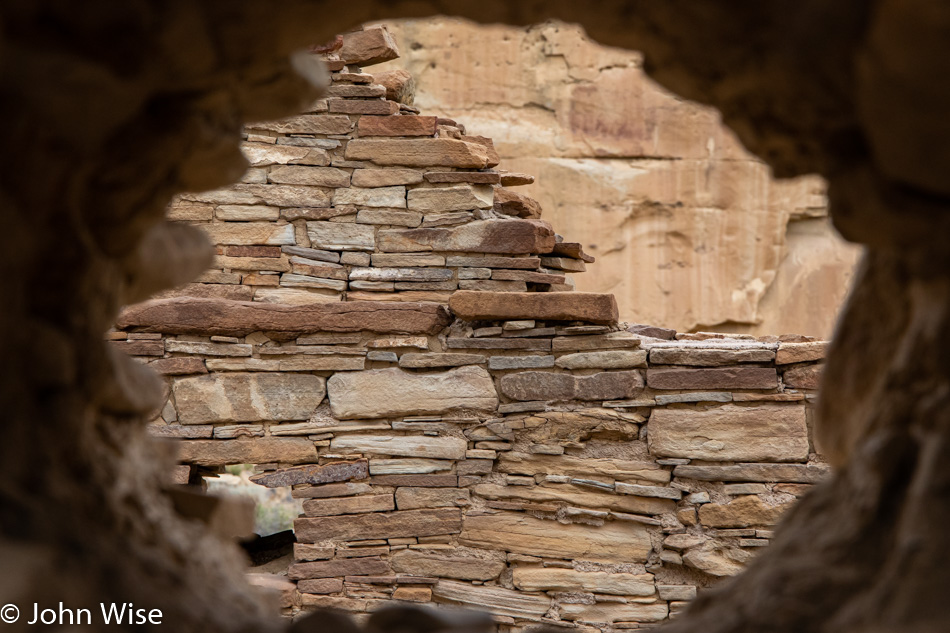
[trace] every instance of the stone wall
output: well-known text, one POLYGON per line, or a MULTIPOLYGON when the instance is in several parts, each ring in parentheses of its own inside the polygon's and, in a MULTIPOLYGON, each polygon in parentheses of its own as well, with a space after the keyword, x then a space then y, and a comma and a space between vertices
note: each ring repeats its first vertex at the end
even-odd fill
POLYGON ((463 20, 438 17, 390 24, 404 54, 379 68, 405 68, 414 74, 417 85, 416 105, 438 114, 463 118, 471 131, 491 136, 508 168, 534 173, 539 179, 525 190, 544 205, 547 220, 599 258, 597 271, 579 279, 578 290, 615 293, 624 320, 662 324, 682 330, 709 329, 757 334, 795 332, 828 338, 860 249, 844 242, 829 225, 824 181, 817 176, 783 180, 773 178, 767 165, 744 149, 714 109, 678 98, 646 77, 641 53, 596 45, 575 25, 548 23, 527 28, 477 24, 463 20))
POLYGON ((169 209, 174 218, 201 228, 217 246, 216 263, 195 282, 123 311, 111 342, 166 376, 168 398, 149 429, 153 436, 178 439, 182 483, 230 464, 258 464, 257 484, 292 488, 305 511, 298 520, 287 610, 326 606, 364 614, 392 601, 463 605, 489 611, 504 629, 544 622, 570 627, 636 628, 671 617, 714 579, 734 574, 767 543, 780 513, 826 472, 814 449, 808 420, 826 343, 806 338, 692 333, 620 322, 613 295, 571 292, 570 273, 581 273, 594 259, 539 220, 541 205, 507 187, 531 182, 531 176, 489 169, 498 163, 489 139, 464 135, 464 126, 392 100, 411 93, 406 75, 365 75, 358 66, 397 54, 386 30, 372 29, 341 37, 326 53, 334 82, 328 96, 296 118, 248 126, 243 150, 253 164, 242 183, 219 191, 182 195, 169 209))

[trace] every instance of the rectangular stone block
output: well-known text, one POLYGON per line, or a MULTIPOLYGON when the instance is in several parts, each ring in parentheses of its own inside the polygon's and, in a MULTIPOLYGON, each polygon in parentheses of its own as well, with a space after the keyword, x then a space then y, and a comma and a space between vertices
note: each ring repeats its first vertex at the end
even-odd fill
POLYGON ((618 350, 600 351, 569 354, 559 357, 556 362, 557 366, 570 370, 583 369, 626 369, 646 366, 647 350, 636 350, 630 351, 618 350))
POLYGON ((428 473, 450 470, 455 462, 451 460, 411 458, 407 459, 370 459, 370 474, 375 476, 380 475, 400 475, 428 473))
POLYGON ((402 436, 346 435, 331 439, 331 448, 336 451, 356 451, 375 454, 408 457, 418 457, 434 459, 464 459, 467 442, 463 439, 454 437, 402 436))
POLYGON ((515 587, 524 591, 548 591, 571 592, 583 591, 602 594, 647 597, 655 594, 653 574, 612 573, 604 572, 587 572, 568 569, 533 567, 516 567, 513 571, 512 581, 515 587))
POLYGON ((374 485, 389 486, 428 487, 456 487, 458 484, 457 476, 452 474, 424 475, 401 475, 397 474, 395 475, 386 475, 374 476, 371 481, 374 485))
POLYGON ((337 250, 353 250, 372 251, 375 247, 375 229, 370 225, 365 225, 333 222, 327 221, 309 221, 307 225, 307 232, 312 246, 322 249, 337 250))
POLYGON ((491 253, 538 253, 547 251, 554 242, 554 233, 550 225, 539 220, 482 220, 454 227, 380 230, 379 235, 379 250, 383 252, 412 252, 445 251, 491 253))
POLYGON ((466 489, 431 487, 399 487, 395 493, 395 502, 399 510, 409 510, 423 508, 450 507, 464 507, 470 505, 470 491, 466 489))
POLYGON ((252 463, 260 464, 276 462, 291 463, 314 462, 318 459, 313 442, 305 438, 274 438, 264 437, 229 440, 186 440, 179 443, 179 461, 205 466, 217 466, 252 463))
POLYGON ((669 614, 669 609, 667 603, 645 604, 627 603, 629 604, 601 602, 592 605, 572 603, 561 603, 561 615, 564 620, 591 623, 636 622, 650 623, 665 620, 669 614))
POLYGON ((624 481, 642 481, 665 484, 670 482, 670 473, 652 461, 641 461, 601 458, 581 458, 564 455, 555 456, 514 452, 500 454, 497 468, 499 472, 531 476, 542 475, 555 475, 624 481))
POLYGON ((653 389, 674 390, 734 389, 775 389, 779 385, 775 368, 753 367, 722 367, 709 369, 651 368, 647 370, 647 385, 653 389))
POLYGON ((460 533, 461 529, 461 511, 457 508, 436 508, 347 516, 312 518, 299 518, 294 521, 295 534, 299 540, 315 542, 325 540, 335 540, 339 541, 431 536, 460 533))
POLYGON ((434 136, 437 129, 437 116, 416 116, 364 116, 360 118, 357 129, 360 137, 381 136, 434 136))
POLYGON ((475 209, 487 209, 492 207, 493 199, 492 187, 485 185, 460 185, 448 187, 417 188, 409 191, 407 197, 408 208, 425 213, 434 212, 440 212, 463 211, 475 209))
POLYGON ((450 298, 449 307, 460 318, 466 320, 515 320, 519 319, 583 321, 608 324, 616 322, 618 318, 618 308, 613 295, 605 294, 569 292, 534 293, 491 293, 458 291, 450 298))
POLYGON ((366 460, 333 462, 320 465, 311 465, 275 470, 251 476, 250 480, 259 485, 271 488, 291 486, 305 484, 315 485, 363 479, 368 476, 368 464, 366 460))
POLYGON ((572 560, 585 560, 610 563, 637 563, 646 561, 652 549, 649 533, 643 525, 630 522, 616 522, 597 527, 580 524, 560 524, 535 518, 524 514, 508 513, 491 514, 467 514, 458 542, 462 545, 485 549, 492 549, 527 555, 572 560))
POLYGON ((537 257, 515 257, 493 256, 448 256, 446 260, 446 265, 454 267, 483 268, 526 269, 533 270, 540 267, 540 259, 537 257))
POLYGON ((402 209, 406 209, 406 188, 402 186, 391 186, 387 187, 363 188, 352 187, 336 190, 333 195, 334 206, 349 205, 354 205, 362 207, 378 207, 402 209))
POLYGON ((586 489, 563 484, 546 486, 505 486, 494 484, 478 484, 472 488, 476 496, 493 500, 517 500, 535 503, 567 504, 577 506, 638 514, 661 514, 675 511, 675 505, 671 500, 655 498, 636 498, 631 496, 590 492, 586 489))
POLYGON ((390 494, 373 494, 349 497, 322 499, 310 499, 303 502, 303 511, 306 516, 311 517, 331 516, 351 514, 359 514, 371 512, 382 512, 395 510, 394 496, 390 494))
POLYGON ((184 424, 200 424, 212 422, 250 422, 284 420, 305 420, 320 403, 326 392, 324 379, 317 376, 301 374, 244 373, 223 373, 175 379, 172 388, 179 411, 179 419, 184 424))
POLYGON ((272 122, 262 122, 247 124, 248 128, 271 131, 286 134, 346 134, 351 131, 353 125, 349 117, 344 115, 314 115, 299 115, 272 122))
POLYGON ((344 63, 360 66, 367 66, 399 58, 399 52, 395 39, 385 26, 380 26, 345 33, 342 37, 344 43, 336 53, 344 63))
POLYGON ((293 563, 288 569, 288 578, 295 580, 315 579, 359 575, 385 574, 390 572, 389 563, 375 557, 361 557, 363 558, 340 559, 321 561, 293 563))
POLYGON ((498 615, 521 618, 526 617, 538 618, 547 613, 552 604, 551 598, 547 596, 526 594, 521 592, 494 586, 478 586, 462 582, 443 580, 433 587, 433 597, 436 602, 460 605, 498 615))
POLYGON ((643 389, 643 379, 638 371, 602 372, 588 376, 578 376, 547 372, 522 372, 505 375, 499 382, 499 391, 510 399, 522 401, 547 400, 605 400, 631 398, 643 389))
POLYGON ((763 461, 786 462, 807 460, 809 447, 804 405, 763 404, 759 406, 726 405, 707 409, 657 409, 650 415, 648 436, 651 453, 663 457, 687 458, 714 461, 763 461))
POLYGON ((499 404, 493 381, 485 369, 477 366, 467 366, 438 373, 415 374, 396 368, 373 370, 347 374, 336 374, 330 378, 328 386, 331 411, 336 419, 376 418, 415 414, 439 414, 454 410, 494 410, 499 404))
POLYGON ((489 358, 489 370, 496 370, 528 369, 539 368, 550 368, 555 366, 555 356, 533 356, 493 356, 489 358))
MULTIPOLYGON (((353 170, 352 179, 352 186, 366 188, 385 187, 401 185, 417 184, 422 182, 423 178, 422 172, 414 169, 382 169, 362 168, 353 170)), ((367 119, 372 117, 361 117, 361 123, 367 119)))
POLYGON ((196 225, 206 233, 213 244, 222 245, 289 245, 295 243, 294 232, 294 227, 290 224, 281 225, 268 222, 222 222, 196 225))
POLYGON ((469 365, 486 364, 486 357, 478 354, 427 353, 408 353, 402 355, 399 360, 399 366, 403 368, 431 368, 454 367, 469 365))
POLYGON ((708 481, 766 482, 773 483, 798 483, 807 484, 818 483, 828 475, 830 468, 824 464, 763 464, 745 463, 740 464, 721 466, 711 466, 679 465, 674 468, 674 475, 678 477, 708 481))
POLYGON ((478 143, 446 138, 403 139, 372 138, 370 139, 355 139, 348 142, 345 152, 346 159, 371 161, 379 165, 398 165, 422 167, 439 166, 482 169, 494 166, 499 162, 494 148, 478 143))
POLYGON ((405 550, 397 552, 392 556, 391 560, 394 571, 428 577, 486 581, 497 578, 506 566, 503 561, 466 556, 453 549, 445 551, 433 551, 405 550))
POLYGON ((355 267, 350 270, 349 279, 354 280, 381 281, 442 281, 451 280, 454 276, 454 272, 447 268, 423 267, 393 268, 375 267, 355 267))
POLYGON ((705 366, 719 366, 750 362, 770 362, 775 359, 775 351, 771 349, 698 349, 691 347, 656 347, 650 351, 650 360, 651 364, 705 366))

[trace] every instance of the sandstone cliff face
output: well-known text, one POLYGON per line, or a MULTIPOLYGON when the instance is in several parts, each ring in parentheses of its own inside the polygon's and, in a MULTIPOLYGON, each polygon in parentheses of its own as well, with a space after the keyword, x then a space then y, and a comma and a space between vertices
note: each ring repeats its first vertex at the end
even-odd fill
POLYGON ((859 251, 846 243, 829 226, 823 180, 817 177, 774 180, 767 166, 742 148, 714 109, 677 98, 650 80, 643 71, 641 54, 600 46, 586 39, 579 28, 554 22, 530 28, 476 25, 465 21, 435 18, 389 23, 402 49, 402 58, 375 68, 407 68, 418 83, 415 106, 466 122, 469 133, 492 137, 506 169, 534 174, 537 182, 522 191, 540 201, 556 231, 579 241, 599 260, 595 273, 577 277, 578 290, 616 293, 623 319, 680 329, 716 329, 756 334, 791 332, 829 336, 859 251))

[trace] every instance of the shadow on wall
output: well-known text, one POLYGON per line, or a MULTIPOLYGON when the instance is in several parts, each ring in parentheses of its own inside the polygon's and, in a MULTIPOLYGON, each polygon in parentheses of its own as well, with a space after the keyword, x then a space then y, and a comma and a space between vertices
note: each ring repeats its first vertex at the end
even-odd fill
POLYGON ((527 28, 475 24, 462 19, 438 18, 386 22, 397 38, 402 57, 373 69, 407 68, 418 83, 415 105, 427 111, 464 120, 471 133, 492 137, 507 169, 535 174, 537 181, 523 191, 540 201, 556 231, 579 241, 599 260, 595 272, 578 277, 578 290, 616 294, 623 320, 659 324, 682 331, 711 330, 763 335, 786 331, 828 338, 861 249, 842 241, 828 221, 824 182, 819 176, 774 180, 767 165, 742 148, 715 109, 674 97, 643 73, 641 53, 602 46, 586 38, 580 26, 551 22, 527 28))

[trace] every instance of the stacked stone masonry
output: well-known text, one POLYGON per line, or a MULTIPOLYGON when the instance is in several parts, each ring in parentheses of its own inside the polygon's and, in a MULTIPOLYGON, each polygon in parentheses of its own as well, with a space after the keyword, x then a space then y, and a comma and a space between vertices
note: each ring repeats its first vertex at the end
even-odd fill
POLYGON ((490 139, 468 136, 455 121, 420 115, 411 105, 411 92, 403 76, 374 78, 359 67, 395 57, 395 45, 383 28, 349 33, 325 56, 333 73, 330 95, 296 118, 249 126, 244 150, 252 166, 239 185, 208 193, 183 195, 169 209, 173 218, 204 227, 219 256, 199 281, 124 311, 110 337, 118 347, 164 374, 170 395, 150 428, 156 437, 178 439, 183 481, 230 464, 257 464, 256 484, 292 488, 305 513, 295 521, 295 560, 287 575, 297 583, 291 610, 331 606, 362 615, 392 601, 459 605, 491 611, 503 631, 544 623, 583 630, 649 627, 673 615, 716 578, 736 574, 770 538, 780 514, 827 471, 814 449, 808 421, 826 344, 801 337, 729 337, 618 323, 614 297, 571 292, 570 276, 594 260, 539 219, 541 207, 507 187, 531 182, 530 176, 497 171, 490 139))

